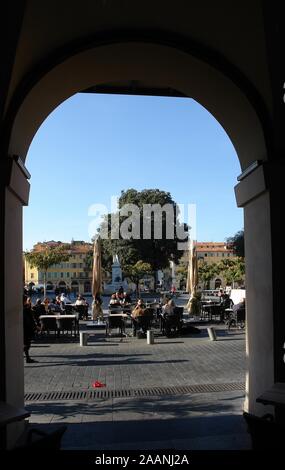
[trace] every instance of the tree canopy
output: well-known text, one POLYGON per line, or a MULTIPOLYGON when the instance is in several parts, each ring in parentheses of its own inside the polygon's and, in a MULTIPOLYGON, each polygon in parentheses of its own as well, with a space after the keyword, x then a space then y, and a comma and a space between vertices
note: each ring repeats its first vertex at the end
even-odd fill
POLYGON ((244 260, 241 256, 237 258, 233 259, 227 258, 229 259, 224 259, 218 263, 217 267, 218 271, 218 273, 222 275, 225 279, 227 283, 227 284, 231 284, 235 282, 239 282, 243 280, 245 273, 245 265, 244 260))
POLYGON ((227 243, 233 247, 234 253, 236 256, 241 257, 243 258, 245 254, 244 251, 244 230, 240 230, 233 236, 226 239, 227 243))
POLYGON ((54 265, 64 261, 68 261, 70 256, 67 252, 66 246, 62 245, 61 246, 53 247, 48 246, 43 249, 39 251, 33 251, 35 250, 28 251, 24 253, 26 259, 31 267, 36 267, 38 270, 43 272, 44 276, 44 295, 46 295, 46 274, 48 269, 54 265))
POLYGON ((102 265, 110 269, 113 254, 118 254, 123 270, 128 265, 133 265, 139 261, 147 263, 151 266, 152 272, 168 267, 170 259, 177 263, 184 251, 178 249, 177 244, 181 239, 178 233, 186 232, 186 236, 183 241, 187 241, 187 225, 178 221, 179 208, 169 193, 158 189, 147 189, 139 191, 132 188, 122 192, 119 201, 119 212, 107 215, 100 226, 99 233, 108 233, 108 237, 102 237, 102 265), (117 238, 111 237, 111 226, 114 233, 116 233, 117 238), (122 236, 122 228, 124 231, 124 236, 122 236))
POLYGON ((140 280, 146 275, 151 273, 152 269, 151 265, 140 260, 133 265, 126 265, 124 269, 124 273, 126 277, 135 283, 137 294, 138 292, 138 288, 140 280))
POLYGON ((201 279, 204 283, 204 288, 208 287, 211 280, 218 274, 219 274, 219 271, 217 263, 213 263, 209 264, 204 261, 198 263, 198 278, 201 279))

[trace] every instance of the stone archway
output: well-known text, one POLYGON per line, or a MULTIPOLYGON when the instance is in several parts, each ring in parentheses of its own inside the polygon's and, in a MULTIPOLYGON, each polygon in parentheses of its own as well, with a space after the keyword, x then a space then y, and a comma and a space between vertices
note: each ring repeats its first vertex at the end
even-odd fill
MULTIPOLYGON (((223 71, 202 57, 190 53, 184 48, 134 39, 127 41, 113 41, 80 50, 71 49, 71 53, 51 62, 48 68, 37 67, 42 73, 31 72, 12 98, 6 117, 6 131, 9 156, 20 156, 21 160, 11 159, 11 179, 9 192, 7 189, 5 227, 6 233, 17 233, 13 240, 5 239, 6 254, 11 260, 11 265, 6 267, 7 293, 7 311, 14 312, 6 322, 12 321, 19 336, 21 328, 19 313, 21 309, 21 294, 12 299, 9 295, 9 285, 17 279, 18 292, 21 292, 21 273, 19 260, 22 247, 22 203, 27 203, 29 186, 26 180, 27 174, 21 162, 26 156, 33 137, 44 120, 60 103, 77 92, 98 84, 131 80, 138 80, 159 87, 169 87, 193 98, 210 111, 225 129, 236 149, 243 172, 236 190, 238 205, 245 208, 245 248, 246 252, 248 329, 247 340, 248 367, 246 408, 256 409, 255 398, 273 382, 273 331, 271 263, 270 203, 267 183, 264 176, 264 164, 268 159, 268 130, 266 126, 267 117, 257 95, 246 87, 246 80, 235 80, 231 69, 223 71), (257 321, 260 326, 256 335, 257 321)), ((21 405, 23 401, 23 381, 19 377, 23 372, 21 344, 15 345, 15 333, 11 339, 7 328, 6 357, 6 385, 11 402, 21 405), (21 386, 14 387, 20 380, 21 386)))

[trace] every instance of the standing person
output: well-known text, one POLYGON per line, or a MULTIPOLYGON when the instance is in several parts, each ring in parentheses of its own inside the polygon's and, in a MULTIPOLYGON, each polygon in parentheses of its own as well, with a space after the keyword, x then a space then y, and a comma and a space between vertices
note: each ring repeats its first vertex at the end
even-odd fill
POLYGON ((23 318, 24 340, 24 351, 26 359, 26 363, 34 363, 38 362, 30 357, 29 352, 31 344, 31 342, 34 337, 35 332, 37 328, 36 325, 33 315, 31 307, 29 302, 27 296, 23 295, 23 318))

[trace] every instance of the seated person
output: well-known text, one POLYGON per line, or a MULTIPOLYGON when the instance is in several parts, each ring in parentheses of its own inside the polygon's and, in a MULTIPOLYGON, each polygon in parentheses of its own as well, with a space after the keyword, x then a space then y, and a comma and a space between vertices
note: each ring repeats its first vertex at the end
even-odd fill
POLYGON ((44 309, 45 307, 46 314, 48 314, 49 306, 50 301, 48 300, 50 299, 46 298, 43 300, 44 309))
POLYGON ((229 312, 226 312, 226 309, 230 309, 232 305, 232 301, 229 296, 229 295, 225 293, 221 296, 220 309, 220 321, 222 322, 229 317, 229 312))
POLYGON ((176 306, 172 298, 162 307, 162 319, 163 317, 162 331, 165 331, 166 336, 172 336, 170 335, 177 333, 175 332, 181 328, 181 319, 179 314, 177 314, 176 306))
POLYGON ((243 298, 242 301, 237 304, 234 304, 232 308, 234 313, 239 312, 241 310, 245 310, 245 298, 243 298))
POLYGON ((145 305, 142 299, 138 299, 137 303, 131 314, 132 321, 133 325, 133 335, 136 336, 137 328, 138 330, 140 321, 139 319, 145 316, 145 312, 146 310, 145 305))
POLYGON ((53 300, 49 303, 48 308, 50 314, 59 313, 61 313, 61 307, 56 303, 56 299, 51 299, 53 300))
POLYGON ((169 316, 175 315, 175 307, 176 307, 175 303, 173 299, 169 299, 165 305, 163 305, 162 310, 162 314, 164 318, 168 317, 169 316))
POLYGON ((60 300, 63 304, 70 303, 71 303, 70 299, 64 294, 66 293, 62 293, 60 296, 60 300))
POLYGON ((217 296, 220 297, 221 300, 224 294, 224 292, 222 288, 220 288, 218 293, 217 296))
POLYGON ((118 291, 117 293, 116 291, 116 298, 120 301, 118 302, 122 302, 124 298, 124 292, 122 291, 123 292, 118 291))
POLYGON ((131 304, 131 298, 130 294, 129 294, 126 292, 124 292, 123 298, 123 302, 124 306, 126 304, 131 304))
POLYGON ((83 299, 82 295, 78 295, 77 299, 75 303, 76 306, 81 305, 86 306, 86 302, 84 298, 83 299))
POLYGON ((121 305, 120 301, 116 295, 115 293, 113 294, 112 294, 109 304, 110 307, 117 307, 121 305))
POLYGON ((224 308, 231 308, 232 301, 231 300, 228 294, 224 293, 221 297, 221 304, 223 307, 224 308))
POLYGON ((140 316, 143 316, 144 314, 145 309, 145 305, 142 299, 139 299, 137 302, 137 303, 132 312, 131 317, 134 319, 140 316))

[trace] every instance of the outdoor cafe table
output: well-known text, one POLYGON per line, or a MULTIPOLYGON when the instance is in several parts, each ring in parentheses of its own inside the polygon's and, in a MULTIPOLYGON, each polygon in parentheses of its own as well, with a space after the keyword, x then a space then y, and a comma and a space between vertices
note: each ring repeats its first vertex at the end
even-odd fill
POLYGON ((205 313, 209 318, 211 322, 213 315, 217 316, 216 315, 215 310, 217 307, 220 307, 220 303, 216 302, 212 302, 207 301, 209 302, 202 302, 202 309, 203 313, 205 313))
POLYGON ((49 318, 57 320, 72 319, 74 320, 76 328, 75 331, 75 333, 76 337, 79 333, 79 327, 78 316, 74 314, 70 315, 60 314, 56 314, 52 315, 41 315, 39 318, 40 320, 49 318))

